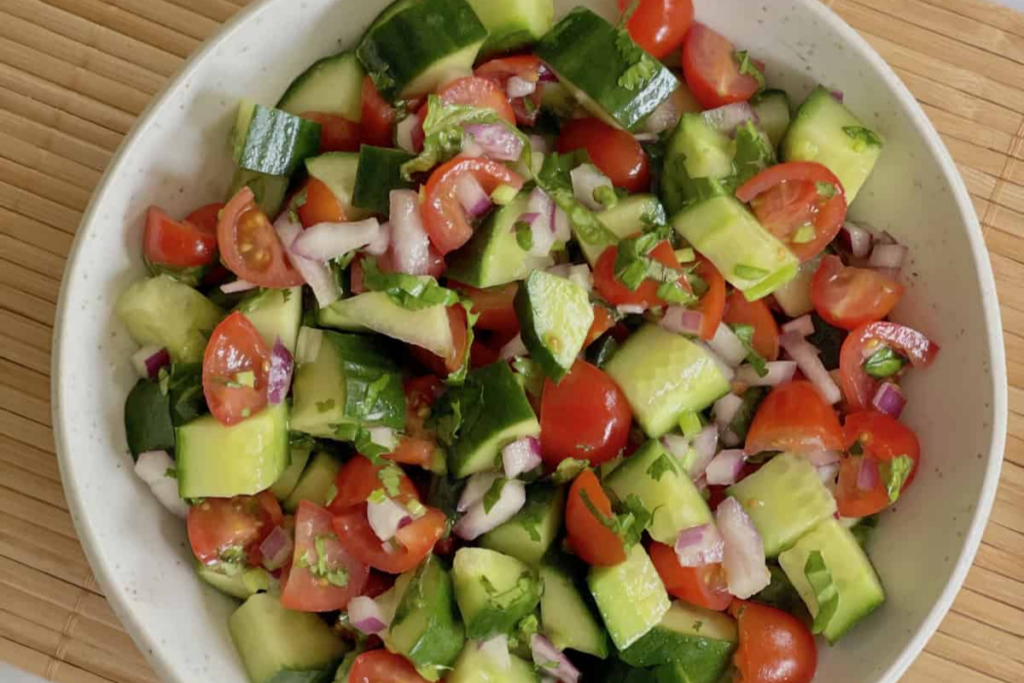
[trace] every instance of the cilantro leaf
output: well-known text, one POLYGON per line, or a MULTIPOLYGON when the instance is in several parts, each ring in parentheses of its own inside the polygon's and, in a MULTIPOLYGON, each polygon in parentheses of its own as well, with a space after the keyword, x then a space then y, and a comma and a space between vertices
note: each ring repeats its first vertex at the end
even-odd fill
POLYGON ((817 634, 823 633, 838 609, 840 597, 832 576, 820 551, 816 550, 810 553, 804 567, 804 573, 814 593, 817 610, 812 627, 812 633, 817 634))
POLYGON ((551 476, 551 480, 554 484, 559 485, 566 483, 575 479, 577 475, 589 466, 588 461, 571 458, 566 458, 559 463, 555 471, 551 476))
POLYGON ((505 477, 497 477, 494 481, 484 496, 482 500, 485 513, 489 514, 491 510, 499 500, 504 487, 508 481, 505 477))
POLYGON ((656 61, 634 42, 627 31, 619 28, 616 38, 616 48, 624 61, 628 65, 626 69, 619 77, 617 82, 619 86, 628 90, 642 90, 647 83, 658 74, 660 64, 656 61))
POLYGON ((854 151, 862 151, 870 147, 883 147, 884 141, 877 133, 870 129, 862 126, 845 126, 842 131, 851 139, 854 151))
POLYGON ((643 532, 647 527, 652 519, 652 515, 635 494, 629 494, 623 506, 624 512, 618 514, 606 515, 599 510, 591 500, 586 490, 581 490, 579 494, 588 511, 603 525, 620 537, 628 549, 640 541, 643 532))
POLYGON ((655 481, 659 481, 666 472, 677 473, 677 467, 672 457, 666 453, 658 457, 647 469, 646 474, 655 481))
POLYGON ((524 251, 530 251, 533 247, 533 233, 531 225, 525 221, 517 221, 514 226, 516 240, 519 247, 524 251))
POLYGON ((335 436, 338 440, 352 442, 357 451, 376 465, 385 463, 382 456, 390 452, 389 449, 374 442, 368 429, 359 425, 350 423, 339 423, 331 426, 335 436))
POLYGON ((434 278, 427 276, 416 276, 403 273, 384 273, 380 271, 375 258, 365 258, 362 262, 365 286, 368 290, 385 292, 398 305, 409 310, 419 310, 439 305, 450 306, 459 301, 459 295, 454 291, 440 286, 434 278))
POLYGON ((573 190, 570 175, 571 170, 582 163, 588 162, 589 158, 584 150, 562 155, 554 152, 545 156, 543 165, 536 177, 536 182, 567 215, 574 229, 574 235, 581 242, 592 246, 613 245, 618 241, 616 236, 597 219, 596 215, 585 206, 576 200, 573 190))
POLYGON ((378 478, 382 483, 387 496, 394 497, 400 493, 400 485, 403 477, 403 473, 400 467, 393 463, 389 462, 386 466, 379 470, 377 474, 378 478))
POLYGON ((631 291, 635 291, 645 280, 650 279, 663 283, 676 283, 685 273, 666 266, 649 256, 650 252, 662 242, 670 237, 671 229, 667 226, 659 226, 636 237, 624 239, 619 242, 614 268, 614 277, 631 291))
POLYGON ((818 196, 827 199, 832 199, 837 193, 837 188, 832 182, 815 182, 816 188, 818 196))
POLYGON ((750 325, 740 324, 731 324, 730 327, 743 344, 747 352, 746 361, 752 366, 759 377, 765 377, 768 373, 766 365, 766 359, 757 352, 753 345, 753 339, 755 331, 754 327, 750 325))
POLYGON ((907 362, 906 358, 894 351, 889 346, 884 346, 869 357, 863 364, 864 369, 867 374, 877 379, 883 379, 891 377, 901 371, 904 366, 907 362))
POLYGON ((739 66, 740 75, 750 75, 758 82, 758 92, 764 91, 766 84, 764 75, 762 71, 750 57, 748 51, 735 51, 734 56, 739 66))
POLYGON ((890 503, 895 503, 898 499, 903 486, 914 469, 915 463, 913 459, 906 455, 901 455, 889 460, 883 460, 878 463, 879 473, 888 494, 890 503))

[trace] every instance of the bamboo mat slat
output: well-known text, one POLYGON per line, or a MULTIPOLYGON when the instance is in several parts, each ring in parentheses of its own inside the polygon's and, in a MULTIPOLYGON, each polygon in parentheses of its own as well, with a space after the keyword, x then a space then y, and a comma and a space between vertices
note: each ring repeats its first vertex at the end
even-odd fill
MULTIPOLYGON (((143 108, 188 55, 250 0, 0 0, 0 520, 0 660, 60 683, 154 683, 156 679, 105 602, 75 537, 59 477, 50 424, 49 394, 50 340, 59 283, 73 236, 95 185, 121 140, 143 108)), ((904 683, 1024 683, 1024 15, 980 0, 824 0, 873 45, 911 89, 947 144, 962 173, 982 223, 999 290, 1011 386, 1009 432, 1003 478, 977 560, 940 631, 904 678, 904 683)))

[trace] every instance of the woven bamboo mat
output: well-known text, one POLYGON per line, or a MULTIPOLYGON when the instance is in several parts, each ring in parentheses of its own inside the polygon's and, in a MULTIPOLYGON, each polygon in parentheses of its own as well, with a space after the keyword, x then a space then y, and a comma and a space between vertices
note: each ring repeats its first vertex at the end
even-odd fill
MULTIPOLYGON (((133 121, 187 55, 249 0, 0 0, 0 660, 62 683, 143 683, 157 680, 104 600, 76 539, 60 483, 52 437, 49 398, 50 340, 59 284, 72 238, 95 184, 133 121)), ((904 680, 909 683, 1024 683, 1024 15, 977 0, 825 0, 887 59, 921 102, 957 161, 981 218, 1000 293, 1010 382, 1010 432, 1002 483, 977 561, 945 622, 904 680)))

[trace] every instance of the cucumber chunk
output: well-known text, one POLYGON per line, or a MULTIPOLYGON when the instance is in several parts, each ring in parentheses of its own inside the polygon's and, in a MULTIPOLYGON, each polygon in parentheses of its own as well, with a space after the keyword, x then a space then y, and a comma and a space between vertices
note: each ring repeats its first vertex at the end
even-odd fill
POLYGON ((326 452, 317 452, 301 475, 296 485, 281 505, 286 512, 294 513, 303 500, 323 507, 331 503, 332 491, 336 484, 337 476, 342 466, 340 461, 332 455, 326 452))
POLYGON ((766 133, 774 146, 778 147, 784 136, 790 124, 791 118, 791 105, 789 97, 785 91, 772 89, 758 94, 751 101, 751 106, 757 118, 758 124, 766 133))
POLYGON ((776 456, 758 471, 729 488, 728 493, 738 501, 751 518, 760 533, 767 558, 776 557, 822 520, 832 518, 837 509, 835 499, 821 482, 816 470, 806 459, 789 453, 783 453, 776 456))
POLYGON ((552 564, 543 564, 540 569, 540 575, 543 586, 543 595, 540 602, 542 631, 558 649, 571 649, 605 659, 609 652, 608 638, 603 627, 570 573, 563 568, 552 564))
POLYGON ((488 37, 480 51, 480 57, 485 58, 496 53, 512 51, 533 44, 548 32, 553 25, 554 9, 552 0, 467 0, 489 33, 488 37))
POLYGON ((317 61, 293 81, 277 105, 278 109, 296 115, 311 112, 336 114, 358 124, 362 118, 362 89, 365 72, 354 52, 344 52, 317 61))
POLYGON ((126 400, 124 414, 125 429, 128 446, 134 460, 141 454, 148 451, 161 450, 173 453, 175 446, 175 436, 170 407, 170 396, 162 391, 159 382, 140 379, 130 392, 126 400))
POLYGON ((284 502, 296 488, 312 454, 312 449, 308 447, 298 447, 292 446, 290 450, 290 459, 288 467, 270 488, 271 493, 280 501, 284 502))
POLYGON ((252 567, 240 568, 233 573, 225 573, 197 562, 196 569, 199 577, 222 593, 244 601, 256 593, 269 591, 273 578, 263 567, 252 567))
POLYGON ((278 338, 290 353, 294 353, 302 315, 302 287, 295 287, 287 289, 262 289, 244 299, 237 307, 256 328, 270 350, 278 338))
POLYGON ((619 654, 623 661, 635 667, 651 667, 661 665, 675 665, 685 671, 688 676, 684 680, 694 683, 719 683, 729 666, 738 642, 737 622, 725 614, 690 605, 684 602, 678 601, 673 603, 659 624, 631 646, 619 654))
POLYGON ((346 330, 370 330, 398 340, 424 348, 441 357, 448 357, 455 348, 446 307, 439 305, 417 310, 406 309, 396 304, 385 292, 368 292, 349 298, 340 300, 317 312, 318 325, 346 330))
MULTIPOLYGON (((634 194, 617 202, 613 207, 595 214, 597 218, 614 236, 620 240, 641 232, 649 225, 664 225, 667 221, 665 210, 656 196, 648 194, 634 194)), ((602 253, 608 248, 609 244, 592 244, 578 240, 580 248, 591 267, 595 266, 602 253)))
POLYGON ((691 205, 709 198, 731 193, 735 186, 734 176, 737 170, 734 163, 735 143, 727 135, 709 126, 700 114, 688 113, 683 115, 668 143, 661 183, 661 195, 669 213, 674 214, 691 205))
POLYGON ((388 636, 388 647, 410 660, 421 674, 429 680, 436 680, 449 668, 459 655, 465 642, 465 634, 456 606, 451 578, 438 558, 432 554, 416 569, 411 572, 408 586, 405 590, 399 603, 388 636))
POLYGON ((197 291, 169 276, 162 275, 137 281, 121 294, 116 305, 116 313, 121 322, 126 326, 133 339, 141 346, 153 345, 166 347, 174 362, 202 362, 207 340, 223 315, 222 310, 197 291))
POLYGON ((413 155, 402 150, 363 145, 360 149, 356 177, 352 194, 352 205, 372 213, 386 216, 390 215, 390 195, 393 190, 414 188, 414 184, 404 179, 401 173, 401 166, 412 159, 413 155))
POLYGON ((670 600, 657 571, 643 547, 638 544, 631 548, 625 562, 609 567, 590 567, 587 581, 610 637, 621 652, 640 639, 660 622, 670 607, 670 600))
POLYGON ((510 655, 511 666, 509 670, 504 670, 484 651, 480 649, 481 642, 468 641, 450 673, 444 678, 449 683, 537 683, 541 680, 532 663, 514 655, 510 655))
POLYGON ((652 324, 647 324, 631 335, 605 366, 605 370, 623 391, 638 421, 650 438, 658 438, 676 426, 679 415, 688 410, 700 412, 705 409, 730 390, 730 384, 709 354, 697 344, 652 324))
POLYGON ((565 498, 565 487, 558 488, 536 482, 528 487, 526 501, 522 509, 508 521, 480 537, 480 543, 483 547, 507 554, 533 566, 540 564, 541 559, 554 542, 562 523, 565 498))
POLYGON ((275 176, 290 176, 303 161, 317 153, 320 143, 320 128, 318 124, 280 110, 263 106, 243 99, 240 105, 233 135, 233 159, 239 167, 252 171, 275 176))
POLYGON ((241 168, 236 168, 229 191, 224 201, 228 201, 233 197, 244 187, 249 187, 253 192, 256 204, 266 215, 272 219, 278 215, 284 202, 289 185, 289 177, 268 175, 241 168))
POLYGON ((361 220, 369 216, 369 212, 354 206, 353 199, 358 174, 359 154, 344 152, 332 152, 310 158, 306 162, 306 168, 310 176, 324 183, 333 193, 341 205, 347 219, 353 221, 361 220))
POLYGON ((465 547, 458 550, 454 559, 452 573, 456 600, 465 623, 467 636, 476 639, 486 639, 494 635, 509 632, 519 620, 534 611, 541 599, 542 587, 536 570, 514 558, 495 551, 476 547, 465 547))
POLYGON ((583 288, 567 279, 541 271, 533 271, 516 293, 514 305, 521 327, 522 340, 547 377, 557 384, 568 373, 580 352, 594 318, 593 309, 588 294, 583 288))

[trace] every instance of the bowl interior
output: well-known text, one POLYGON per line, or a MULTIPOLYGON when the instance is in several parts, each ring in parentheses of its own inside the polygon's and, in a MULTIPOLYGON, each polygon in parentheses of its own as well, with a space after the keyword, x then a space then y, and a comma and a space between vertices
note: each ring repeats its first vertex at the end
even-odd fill
MULTIPOLYGON (((385 2, 266 0, 253 6, 195 57, 139 124, 96 195, 79 234, 62 295, 55 346, 54 411, 62 473, 79 533, 98 579, 124 624, 164 679, 181 683, 197 680, 246 681, 227 633, 226 620, 235 603, 196 580, 182 524, 165 513, 133 474, 122 425, 123 400, 135 377, 128 358, 136 347, 111 313, 118 294, 144 271, 140 256, 142 218, 147 205, 158 204, 176 215, 223 196, 232 175, 227 141, 239 97, 273 104, 292 78, 317 58, 352 46, 385 2)), ((895 318, 919 328, 941 344, 943 353, 931 371, 914 374, 907 386, 910 401, 906 418, 922 438, 923 465, 913 489, 884 519, 869 549, 888 592, 888 603, 836 648, 822 648, 819 680, 841 683, 895 681, 921 648, 956 593, 974 553, 994 494, 1005 433, 1005 369, 994 285, 980 230, 965 190, 935 132, 897 78, 855 33, 815 0, 698 0, 698 17, 767 62, 768 82, 786 88, 798 103, 817 81, 844 91, 850 108, 889 140, 881 162, 853 209, 853 218, 890 232, 912 248, 908 293, 895 318)), ((555 0, 560 14, 581 3, 614 17, 615 0, 555 0)))

